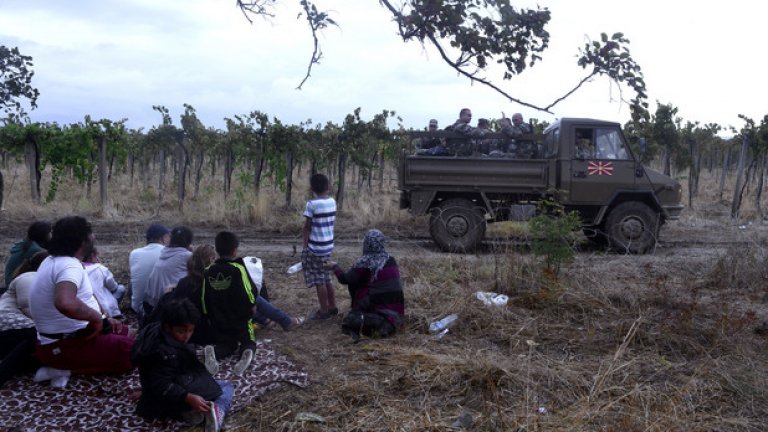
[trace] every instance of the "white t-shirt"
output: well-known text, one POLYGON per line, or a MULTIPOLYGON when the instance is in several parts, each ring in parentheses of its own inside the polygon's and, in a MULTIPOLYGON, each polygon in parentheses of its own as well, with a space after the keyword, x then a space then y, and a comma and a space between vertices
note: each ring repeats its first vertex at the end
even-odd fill
MULTIPOLYGON (((30 290, 30 311, 36 327, 39 333, 48 333, 53 334, 74 332, 87 326, 89 321, 72 319, 64 315, 55 307, 54 300, 55 287, 58 282, 72 282, 77 288, 77 298, 93 309, 100 313, 100 308, 94 296, 89 278, 81 262, 74 257, 60 256, 49 256, 42 263, 37 272, 36 279, 30 290)), ((41 345, 56 341, 40 336, 41 345)))
POLYGON ((131 300, 131 307, 136 312, 143 311, 142 304, 144 300, 149 276, 164 247, 162 243, 150 243, 143 247, 135 249, 129 254, 129 263, 132 295, 131 300))

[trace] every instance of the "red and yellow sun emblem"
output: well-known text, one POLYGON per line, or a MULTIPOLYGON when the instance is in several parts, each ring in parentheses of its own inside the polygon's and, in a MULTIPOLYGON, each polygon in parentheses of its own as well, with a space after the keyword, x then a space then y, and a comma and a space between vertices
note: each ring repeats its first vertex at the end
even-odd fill
POLYGON ((614 167, 612 162, 598 161, 592 161, 588 163, 587 168, 589 175, 607 175, 609 176, 613 174, 614 167))

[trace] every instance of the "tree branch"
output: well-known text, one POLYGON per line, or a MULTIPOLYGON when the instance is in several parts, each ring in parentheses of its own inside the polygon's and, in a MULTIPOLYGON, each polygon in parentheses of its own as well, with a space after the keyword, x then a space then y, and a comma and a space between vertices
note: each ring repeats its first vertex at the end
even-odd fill
POLYGON ((462 75, 469 79, 473 82, 477 82, 490 88, 515 103, 540 111, 551 113, 548 108, 536 106, 536 105, 526 102, 512 96, 497 86, 486 79, 477 77, 475 74, 468 72, 449 58, 441 45, 432 34, 427 34, 426 37, 438 51, 442 59, 461 75, 462 75))
POLYGON ((253 21, 249 15, 259 15, 265 17, 274 17, 274 14, 268 11, 267 7, 273 5, 276 0, 257 0, 249 1, 237 0, 237 5, 249 23, 253 24, 253 21))

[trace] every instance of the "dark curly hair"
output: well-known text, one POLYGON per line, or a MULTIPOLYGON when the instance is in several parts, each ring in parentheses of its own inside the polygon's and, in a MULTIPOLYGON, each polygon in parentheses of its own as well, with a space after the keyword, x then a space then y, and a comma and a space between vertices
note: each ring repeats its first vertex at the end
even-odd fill
POLYGON ((171 231, 170 241, 167 247, 177 247, 188 248, 191 244, 193 240, 193 233, 188 227, 184 226, 177 226, 179 227, 174 227, 171 231))
POLYGON ((46 221, 36 221, 29 226, 27 232, 27 237, 22 246, 22 252, 25 253, 31 246, 33 241, 36 243, 42 248, 46 250, 51 237, 51 224, 46 221))
POLYGON ((69 216, 60 219, 54 223, 51 240, 48 245, 48 250, 51 255, 56 256, 73 256, 80 248, 84 242, 89 242, 92 231, 91 224, 84 218, 80 216, 69 216))
POLYGON ((172 326, 191 324, 196 324, 200 318, 200 313, 196 306, 187 298, 180 298, 176 299, 172 299, 163 305, 162 314, 162 324, 172 326))

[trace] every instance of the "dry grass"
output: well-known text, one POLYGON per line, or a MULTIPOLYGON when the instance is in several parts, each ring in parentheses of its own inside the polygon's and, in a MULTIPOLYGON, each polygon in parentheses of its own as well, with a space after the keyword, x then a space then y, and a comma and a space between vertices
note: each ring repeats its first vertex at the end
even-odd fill
MULTIPOLYGON (((365 340, 357 344, 339 331, 339 321, 311 323, 292 333, 268 330, 258 336, 272 339, 277 349, 309 370, 313 384, 307 389, 288 388, 270 394, 229 420, 232 431, 445 431, 462 417, 473 431, 763 431, 768 423, 768 351, 766 347, 768 312, 766 229, 759 219, 731 221, 727 205, 717 201, 714 175, 704 184, 696 208, 663 229, 662 238, 683 243, 698 239, 702 245, 688 244, 657 250, 655 255, 623 256, 586 249, 556 278, 544 277, 540 265, 524 246, 495 246, 478 255, 450 255, 406 241, 390 248, 400 264, 406 290, 407 320, 405 332, 387 340, 365 340), (459 313, 460 323, 439 340, 427 332, 429 322, 449 313, 459 313), (487 307, 472 297, 476 291, 497 291, 511 296, 505 307, 487 307), (305 413, 322 417, 312 422, 305 413)), ((297 177, 295 205, 284 209, 282 195, 267 187, 258 198, 235 193, 223 200, 216 184, 207 184, 199 200, 190 199, 181 215, 169 203, 159 210, 165 220, 185 221, 200 230, 229 226, 255 225, 259 230, 298 234, 306 185, 297 177)), ((390 237, 426 233, 425 223, 397 210, 395 192, 371 195, 351 190, 336 235, 357 238, 370 226, 382 226, 390 237)), ((300 288, 301 280, 282 271, 297 258, 277 250, 262 254, 275 303, 293 314, 304 314, 317 306, 313 293, 300 288)), ((79 187, 64 191, 52 206, 39 207, 23 205, 24 192, 17 179, 3 217, 20 220, 44 212, 51 215, 71 212, 99 214, 79 187)), ((140 224, 155 213, 155 192, 127 187, 114 192, 110 209, 103 218, 140 224)), ((134 244, 107 252, 119 280, 128 277, 123 261, 134 244)), ((510 224, 495 231, 500 236, 525 239, 529 235, 524 225, 510 224)), ((357 248, 338 249, 336 258, 347 266, 357 256, 357 248)), ((261 237, 257 233, 245 243, 243 253, 261 237)), ((747 198, 745 214, 757 215, 747 198)), ((347 299, 343 287, 337 286, 338 299, 347 299)))

